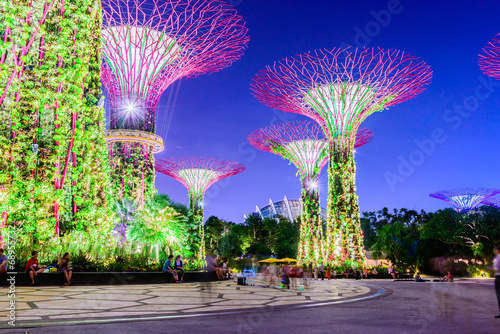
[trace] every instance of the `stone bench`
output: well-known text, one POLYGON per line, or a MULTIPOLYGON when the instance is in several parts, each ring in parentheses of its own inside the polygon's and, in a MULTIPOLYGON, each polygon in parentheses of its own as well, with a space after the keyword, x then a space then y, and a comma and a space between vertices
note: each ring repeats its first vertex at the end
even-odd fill
MULTIPOLYGON (((173 277, 163 272, 73 272, 71 283, 78 285, 109 285, 132 284, 152 284, 175 283, 173 277)), ((42 273, 35 277, 35 284, 42 286, 56 286, 65 284, 65 278, 63 273, 54 272, 56 273, 42 273)), ((216 281, 217 279, 215 272, 187 271, 184 275, 184 282, 216 281)), ((15 286, 29 286, 31 281, 27 273, 22 272, 14 275, 6 274, 0 275, 0 285, 7 286, 7 279, 15 275, 15 286)))

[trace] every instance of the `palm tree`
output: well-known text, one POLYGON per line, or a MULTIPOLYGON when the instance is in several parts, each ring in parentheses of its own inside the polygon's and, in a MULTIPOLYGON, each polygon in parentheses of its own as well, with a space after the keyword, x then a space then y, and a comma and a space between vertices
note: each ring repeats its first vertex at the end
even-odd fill
POLYGON ((136 218, 127 230, 127 235, 129 239, 145 246, 150 246, 151 252, 155 249, 157 263, 159 260, 159 250, 167 246, 170 250, 177 249, 183 250, 186 246, 187 235, 186 222, 186 218, 180 214, 171 206, 172 202, 167 195, 158 194, 145 201, 144 208, 136 213, 136 218))
POLYGON ((117 201, 116 201, 114 206, 114 210, 120 221, 115 225, 113 229, 113 233, 119 237, 119 243, 123 245, 126 242, 127 238, 126 236, 127 228, 131 222, 133 222, 135 218, 134 215, 137 209, 137 206, 135 202, 127 198, 123 198, 117 201))

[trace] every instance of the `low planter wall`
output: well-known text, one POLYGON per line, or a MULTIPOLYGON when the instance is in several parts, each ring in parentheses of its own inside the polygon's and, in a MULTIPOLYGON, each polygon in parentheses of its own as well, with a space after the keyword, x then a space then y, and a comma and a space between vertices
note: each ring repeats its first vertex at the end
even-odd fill
MULTIPOLYGON (((173 277, 163 272, 74 272, 71 280, 72 284, 83 285, 109 285, 132 284, 150 284, 175 283, 173 277)), ((65 280, 63 273, 42 273, 35 277, 35 284, 42 286, 64 285, 65 280)), ((191 282, 212 281, 217 280, 215 272, 189 271, 184 273, 184 282, 191 282)), ((28 274, 23 272, 12 275, 8 274, 0 275, 0 284, 5 286, 11 284, 6 280, 15 275, 15 286, 28 286, 31 282, 28 274)))

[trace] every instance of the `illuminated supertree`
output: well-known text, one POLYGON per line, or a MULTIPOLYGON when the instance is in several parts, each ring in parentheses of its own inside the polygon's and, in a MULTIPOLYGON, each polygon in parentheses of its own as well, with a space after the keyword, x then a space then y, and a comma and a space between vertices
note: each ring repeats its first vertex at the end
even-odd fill
MULTIPOLYGON (((296 166, 301 179, 302 187, 301 203, 302 202, 300 237, 298 253, 298 259, 302 262, 321 261, 325 256, 323 249, 323 222, 321 216, 319 189, 318 185, 320 172, 328 161, 328 143, 321 128, 315 121, 298 121, 275 125, 254 131, 248 138, 249 143, 258 149, 279 155, 296 166)), ((354 148, 360 147, 371 141, 373 137, 373 133, 367 129, 361 127, 357 133, 354 148)))
POLYGON ((134 197, 142 204, 145 195, 154 193, 154 154, 163 150, 163 139, 155 133, 156 127, 155 123, 157 104, 163 92, 175 81, 181 78, 188 78, 218 71, 229 66, 240 58, 248 41, 247 30, 242 19, 236 12, 233 7, 222 1, 216 0, 195 1, 189 0, 103 0, 103 56, 102 76, 110 101, 110 112, 109 129, 106 133, 115 192, 121 197, 125 195, 134 197))
POLYGON ((205 157, 173 157, 165 159, 158 160, 155 165, 157 171, 173 178, 180 182, 187 188, 189 197, 189 208, 193 216, 193 220, 197 226, 198 235, 195 241, 198 247, 197 256, 198 261, 202 261, 205 257, 204 249, 203 216, 204 194, 209 187, 221 179, 243 172, 245 168, 243 164, 237 162, 205 157))
POLYGON ((316 51, 286 59, 265 68, 258 73, 252 83, 253 94, 263 103, 278 110, 305 115, 317 121, 322 127, 328 140, 329 148, 329 175, 328 214, 326 242, 327 253, 338 262, 360 260, 365 259, 359 216, 359 209, 355 186, 355 167, 353 151, 355 142, 355 136, 361 123, 371 114, 414 97, 424 90, 431 79, 432 73, 429 67, 414 56, 395 50, 345 48, 336 48, 332 50, 316 51))
MULTIPOLYGON (((480 70, 484 72, 485 74, 494 78, 500 81, 500 39, 493 39, 483 50, 485 54, 483 55, 479 54, 479 64, 480 70)), ((496 35, 500 37, 500 34, 496 35)))
POLYGON ((464 189, 460 189, 445 191, 441 191, 434 193, 430 194, 430 196, 439 199, 443 200, 453 205, 457 212, 465 212, 474 209, 483 203, 482 202, 495 195, 500 193, 500 189, 490 189, 482 188, 472 189, 466 188, 464 189))

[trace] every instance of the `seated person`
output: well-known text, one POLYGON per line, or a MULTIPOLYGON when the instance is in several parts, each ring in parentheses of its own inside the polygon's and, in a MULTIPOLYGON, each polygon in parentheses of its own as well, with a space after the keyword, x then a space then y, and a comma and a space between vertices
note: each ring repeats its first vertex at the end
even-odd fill
POLYGON ((390 265, 388 269, 388 273, 393 277, 393 279, 399 278, 399 272, 394 269, 392 265, 390 265))
POLYGON ((448 274, 444 276, 443 279, 444 282, 454 282, 453 276, 451 274, 449 270, 447 273, 448 274))
POLYGON ((362 272, 362 278, 367 279, 368 277, 368 271, 365 267, 362 272))
POLYGON ((3 249, 0 248, 0 274, 3 274, 7 272, 7 265, 8 259, 6 255, 4 254, 3 249))
POLYGON ((59 259, 58 266, 58 272, 59 272, 63 273, 65 277, 67 282, 63 284, 67 286, 71 284, 70 280, 71 280, 72 275, 72 271, 69 267, 69 253, 66 252, 60 260, 59 259))
POLYGON ((228 260, 226 259, 224 259, 222 263, 222 272, 224 277, 227 278, 231 278, 231 268, 229 268, 228 264, 228 260))
POLYGON ((32 251, 32 256, 28 261, 26 265, 26 271, 29 275, 31 280, 31 284, 29 285, 35 285, 34 278, 36 275, 37 277, 39 273, 43 272, 43 268, 41 268, 38 264, 38 252, 36 251, 32 251))
POLYGON ((176 271, 178 278, 178 282, 183 282, 184 271, 183 268, 183 262, 180 255, 178 255, 177 254, 176 259, 174 262, 174 270, 176 271))
POLYGON ((172 264, 173 259, 173 255, 169 255, 167 260, 165 262, 163 267, 163 271, 167 274, 172 276, 174 278, 176 282, 178 282, 178 278, 177 273, 173 268, 173 262, 172 264))
POLYGON ((371 272, 371 275, 378 275, 378 273, 376 269, 376 268, 375 266, 371 272))
POLYGON ((424 282, 424 281, 421 277, 419 272, 417 271, 414 277, 414 281, 417 282, 424 282))

